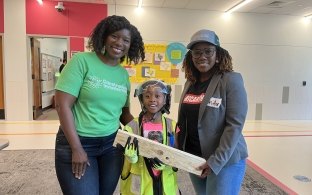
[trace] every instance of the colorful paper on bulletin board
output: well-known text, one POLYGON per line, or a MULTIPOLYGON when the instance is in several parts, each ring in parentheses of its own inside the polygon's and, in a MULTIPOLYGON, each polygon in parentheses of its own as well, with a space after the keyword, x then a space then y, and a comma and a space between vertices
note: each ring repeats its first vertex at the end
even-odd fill
POLYGON ((160 70, 166 71, 170 71, 171 69, 172 64, 169 62, 161 62, 160 65, 160 70))
POLYGON ((171 77, 176 78, 180 77, 179 76, 179 69, 171 69, 171 77))
POLYGON ((131 83, 141 83, 145 81, 153 78, 162 80, 168 84, 174 84, 177 82, 178 78, 176 77, 172 77, 172 74, 171 69, 176 69, 176 65, 172 64, 167 57, 166 51, 167 49, 167 44, 146 44, 144 45, 145 49, 146 59, 141 63, 136 65, 132 64, 131 65, 127 64, 123 64, 123 65, 127 70, 129 74, 131 83))
POLYGON ((183 44, 176 42, 174 42, 169 44, 166 50, 166 55, 169 61, 173 64, 178 64, 183 61, 185 55, 187 50, 185 46, 183 44))
POLYGON ((145 54, 145 62, 143 63, 147 63, 152 64, 153 62, 153 53, 147 52, 145 54))
POLYGON ((165 53, 155 52, 154 57, 155 55, 154 59, 154 63, 155 65, 159 65, 161 62, 165 62, 165 53))
POLYGON ((141 71, 142 75, 141 73, 142 77, 150 77, 150 72, 149 74, 150 67, 142 67, 141 71))

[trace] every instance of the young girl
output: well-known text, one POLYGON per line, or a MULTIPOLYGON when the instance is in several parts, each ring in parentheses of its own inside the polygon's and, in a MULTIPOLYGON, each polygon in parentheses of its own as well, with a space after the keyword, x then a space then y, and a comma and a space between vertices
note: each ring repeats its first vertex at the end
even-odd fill
MULTIPOLYGON (((174 146, 174 141, 176 122, 162 115, 165 113, 169 114, 170 104, 170 99, 171 87, 158 80, 149 80, 140 85, 135 92, 135 97, 138 97, 141 105, 142 110, 138 118, 136 118, 126 125, 124 129, 127 131, 170 146, 174 146)), ((125 149, 125 156, 124 165, 121 177, 121 194, 126 195, 140 194, 142 195, 151 194, 155 195, 166 194, 173 195, 179 193, 177 182, 176 173, 177 169, 164 164, 156 158, 150 159, 138 155, 137 141, 134 141, 130 144, 126 144, 125 149)))

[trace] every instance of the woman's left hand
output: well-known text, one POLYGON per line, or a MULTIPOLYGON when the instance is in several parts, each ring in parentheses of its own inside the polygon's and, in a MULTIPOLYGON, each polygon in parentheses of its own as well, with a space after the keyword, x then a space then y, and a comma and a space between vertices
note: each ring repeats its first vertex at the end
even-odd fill
POLYGON ((207 163, 207 162, 203 164, 196 169, 198 170, 202 170, 202 172, 201 176, 198 177, 204 178, 208 176, 210 173, 211 175, 212 170, 211 169, 207 163))

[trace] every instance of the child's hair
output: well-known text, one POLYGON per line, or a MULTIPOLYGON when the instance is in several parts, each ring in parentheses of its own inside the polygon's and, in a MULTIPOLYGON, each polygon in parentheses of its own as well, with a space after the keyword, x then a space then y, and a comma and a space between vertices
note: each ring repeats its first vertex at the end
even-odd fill
POLYGON ((127 56, 123 56, 120 60, 121 64, 126 58, 126 62, 129 63, 134 62, 134 64, 138 64, 145 59, 145 55, 144 46, 143 40, 138 29, 129 22, 125 17, 121 16, 112 15, 107 17, 97 24, 90 36, 88 43, 88 48, 93 51, 97 53, 101 53, 105 45, 106 40, 109 35, 115 32, 120 30, 125 29, 129 30, 131 34, 131 42, 129 50, 127 56))
POLYGON ((144 82, 140 85, 137 88, 134 93, 134 97, 138 97, 141 105, 142 111, 145 112, 145 109, 143 103, 143 92, 150 86, 158 86, 161 88, 161 92, 165 95, 165 99, 166 103, 165 104, 161 109, 161 113, 165 113, 169 114, 170 113, 171 97, 171 87, 172 86, 168 85, 162 81, 154 79, 153 80, 149 80, 144 82))

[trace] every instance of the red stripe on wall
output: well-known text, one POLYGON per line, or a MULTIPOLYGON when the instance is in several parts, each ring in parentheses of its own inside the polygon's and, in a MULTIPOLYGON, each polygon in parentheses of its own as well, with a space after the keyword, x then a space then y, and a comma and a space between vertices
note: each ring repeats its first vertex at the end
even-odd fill
POLYGON ((57 1, 48 1, 50 0, 43 1, 43 3, 41 6, 37 1, 33 0, 26 0, 26 33, 29 34, 52 35, 62 35, 67 36, 69 35, 68 30, 68 10, 64 10, 63 12, 57 12, 54 6, 57 4, 57 1))
POLYGON ((81 36, 88 37, 95 26, 103 19, 107 17, 107 5, 105 4, 80 3, 79 3, 72 3, 68 5, 69 23, 69 35, 72 36, 81 36))
POLYGON ((84 38, 76 37, 70 37, 70 52, 71 52, 70 54, 72 55, 72 52, 83 51, 84 51, 84 38))

